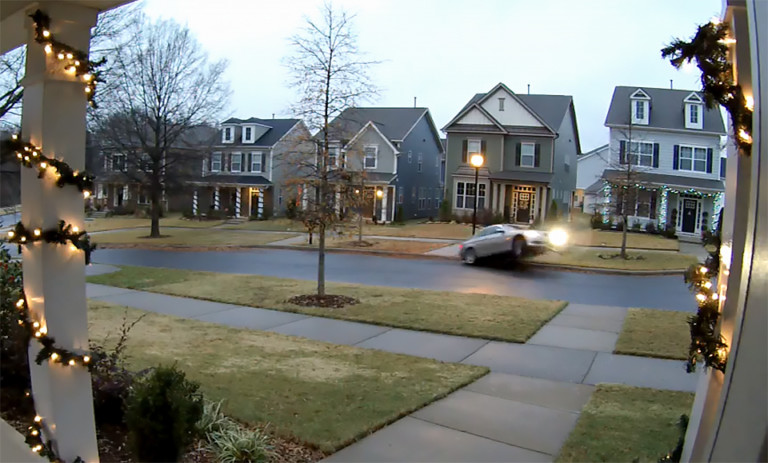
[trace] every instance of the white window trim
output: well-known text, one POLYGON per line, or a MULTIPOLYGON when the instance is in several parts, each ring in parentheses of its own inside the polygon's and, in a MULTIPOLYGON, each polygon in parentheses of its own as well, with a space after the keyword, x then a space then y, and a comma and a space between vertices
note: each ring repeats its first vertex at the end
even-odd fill
POLYGON ((254 143, 255 141, 255 126, 250 125, 246 125, 242 127, 242 143, 254 143), (246 138, 246 132, 247 127, 251 129, 251 135, 250 139, 246 138))
POLYGON ((327 166, 329 168, 337 168, 339 165, 339 161, 342 155, 341 145, 329 144, 328 149, 328 154, 330 159, 331 153, 335 151, 334 161, 327 166))
POLYGON ((625 158, 626 162, 632 165, 649 168, 653 168, 653 157, 654 143, 645 141, 632 141, 626 140, 626 149, 625 158), (638 148, 641 144, 644 145, 650 145, 651 149, 650 154, 638 153, 632 151, 632 143, 637 144, 638 148), (641 156, 646 157, 650 156, 650 165, 644 165, 639 162, 641 156))
POLYGON ((363 150, 363 168, 367 170, 373 170, 377 169, 378 163, 378 145, 367 144, 369 145, 364 145, 363 150), (374 167, 368 167, 366 164, 366 159, 368 159, 367 152, 370 147, 374 149, 374 167))
POLYGON ((501 112, 505 111, 505 98, 498 98, 499 104, 499 111, 501 112))
POLYGON ((251 172, 256 173, 264 173, 264 167, 262 163, 263 152, 258 151, 256 152, 251 152, 251 172), (255 168, 258 164, 258 170, 255 168))
POLYGON ((690 145, 679 145, 678 152, 678 170, 680 171, 696 173, 707 174, 707 147, 702 146, 690 145), (695 170, 695 164, 696 159, 695 156, 695 151, 698 149, 704 151, 704 170, 695 170), (682 167, 683 155, 683 148, 691 148, 691 169, 686 169, 682 167))
POLYGON ((650 103, 649 99, 643 98, 633 98, 631 106, 631 120, 633 124, 649 125, 649 117, 650 103), (638 119, 637 114, 637 106, 638 104, 642 105, 643 109, 643 117, 638 119))
POLYGON ((243 168, 243 153, 241 152, 232 152, 230 158, 230 171, 239 173, 242 172, 243 168), (235 165, 233 161, 235 156, 239 156, 240 161, 239 163, 239 167, 236 171, 233 165, 235 165))
POLYGON ((472 139, 467 139, 467 158, 465 162, 466 164, 470 164, 471 158, 472 153, 478 153, 482 154, 482 139, 476 138, 470 138, 472 139), (469 146, 473 143, 477 143, 478 147, 478 151, 472 151, 469 146))
POLYGON ((121 154, 114 154, 112 157, 112 171, 121 172, 126 172, 127 170, 127 157, 125 154, 119 153, 121 154), (114 161, 118 158, 122 158, 122 168, 118 167, 116 162, 114 161))
MULTIPOLYGON (((467 203, 466 199, 469 197, 474 197, 474 195, 467 195, 468 186, 474 187, 474 181, 466 180, 456 180, 454 184, 453 197, 454 205, 454 209, 469 210, 473 210, 473 207, 467 207, 467 203), (458 186, 460 183, 464 183, 464 189, 462 205, 461 207, 456 206, 457 202, 456 199, 458 196, 458 186)), ((487 182, 478 182, 478 190, 482 190, 483 194, 479 196, 483 199, 483 209, 488 207, 487 201, 489 188, 487 182)), ((477 209, 480 209, 479 205, 477 209)))
POLYGON ((223 126, 222 129, 222 143, 234 143, 235 133, 235 127, 233 126, 223 126), (231 129, 231 137, 227 137, 227 134, 228 130, 226 129, 231 129))
POLYGON ((221 172, 223 160, 223 153, 219 152, 214 152, 213 154, 212 152, 211 163, 211 172, 221 172), (218 155, 218 159, 219 157, 218 163, 219 165, 217 169, 215 166, 215 159, 218 155))
POLYGON ((536 143, 530 142, 521 142, 521 150, 520 167, 535 168, 535 159, 536 143), (524 152, 523 147, 527 145, 532 147, 532 151, 530 155, 531 161, 531 165, 526 165, 524 162, 525 157, 528 156, 524 152))
POLYGON ((685 112, 685 127, 688 129, 703 129, 703 105, 698 103, 686 103, 685 112), (695 122, 691 122, 692 110, 695 106, 697 109, 698 121, 694 123, 695 122))

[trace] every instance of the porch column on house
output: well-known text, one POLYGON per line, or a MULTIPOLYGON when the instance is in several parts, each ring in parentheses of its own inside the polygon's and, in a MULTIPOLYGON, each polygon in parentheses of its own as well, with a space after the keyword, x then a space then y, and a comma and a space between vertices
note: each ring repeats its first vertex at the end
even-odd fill
MULTIPOLYGON (((74 169, 83 170, 85 166, 86 114, 86 98, 83 81, 63 71, 56 59, 47 56, 42 45, 34 41, 34 27, 30 18, 24 17, 27 35, 26 68, 22 114, 23 138, 42 148, 44 154, 64 161, 74 169)), ((71 250, 70 246, 41 242, 22 247, 24 289, 32 318, 43 326, 59 347, 79 353, 88 352, 89 346, 85 282, 85 267, 83 251, 71 250)), ((60 458, 70 462, 79 457, 88 462, 98 461, 90 374, 81 366, 73 367, 47 361, 39 365, 30 360, 31 386, 37 414, 42 418, 45 441, 52 440, 60 458)), ((21 167, 22 223, 28 228, 56 229, 59 219, 84 230, 83 194, 70 184, 58 189, 50 171, 38 179, 38 170, 21 167)), ((90 30, 96 23, 97 10, 65 2, 45 3, 46 14, 51 18, 50 26, 58 40, 87 53, 89 48, 90 30)), ((29 345, 29 358, 34 359, 40 350, 40 344, 33 340, 29 345)))
POLYGON ((250 217, 252 213, 252 198, 253 188, 249 187, 247 191, 247 212, 246 217, 250 217))
POLYGON ((547 187, 542 185, 541 190, 541 211, 540 220, 543 221, 546 219, 549 199, 547 193, 547 187))
POLYGON ((264 189, 259 188, 261 189, 256 190, 258 191, 257 208, 257 216, 259 219, 263 218, 264 202, 264 189))
POLYGON ((500 208, 501 200, 500 202, 501 190, 501 185, 499 184, 495 184, 493 189, 494 191, 494 204, 493 208, 496 213, 500 213, 501 212, 500 208))
POLYGON ((386 189, 385 189, 382 196, 381 203, 381 212, 380 216, 381 220, 382 223, 386 223, 387 216, 386 212, 387 206, 387 193, 386 189))
POLYGON ((214 191, 214 210, 220 210, 220 188, 219 186, 215 186, 214 191))
POLYGON ((239 218, 241 215, 241 187, 240 189, 239 187, 235 189, 235 212, 234 217, 239 218))
POLYGON ((193 216, 197 216, 198 214, 198 196, 199 194, 197 189, 195 189, 193 194, 192 205, 192 212, 193 216))

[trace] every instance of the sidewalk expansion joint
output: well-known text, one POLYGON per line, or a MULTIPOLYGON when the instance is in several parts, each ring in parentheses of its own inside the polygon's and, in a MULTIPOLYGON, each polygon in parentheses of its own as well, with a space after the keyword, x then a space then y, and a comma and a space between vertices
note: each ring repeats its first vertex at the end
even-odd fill
MULTIPOLYGON (((455 363, 462 363, 481 349, 487 345, 492 341, 489 340, 484 340, 485 342, 466 356, 455 363)), ((481 338, 468 338, 471 339, 483 339, 481 338)))
MULTIPOLYGON (((382 325, 375 325, 367 323, 369 325, 382 327, 380 328, 386 328, 385 331, 375 334, 364 339, 354 344, 350 344, 350 346, 358 346, 358 345, 380 336, 381 336, 396 328, 382 325)), ((378 350, 382 350, 380 349, 375 349, 378 350)))

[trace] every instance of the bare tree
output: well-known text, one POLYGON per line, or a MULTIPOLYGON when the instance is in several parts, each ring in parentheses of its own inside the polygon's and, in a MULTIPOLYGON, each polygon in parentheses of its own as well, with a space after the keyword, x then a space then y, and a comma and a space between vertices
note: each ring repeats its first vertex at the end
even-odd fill
POLYGON ((131 23, 129 30, 131 39, 114 59, 114 73, 115 85, 96 121, 98 143, 107 156, 124 156, 126 174, 133 181, 142 185, 149 193, 151 221, 150 237, 160 237, 159 221, 165 189, 181 174, 179 164, 190 157, 195 143, 199 143, 206 137, 195 133, 214 124, 227 103, 230 93, 228 84, 221 79, 227 65, 226 61, 210 62, 188 28, 169 20, 151 21, 144 16, 131 23))
POLYGON ((304 215, 316 226, 318 234, 318 261, 317 294, 321 298, 325 296, 325 244, 326 232, 339 218, 336 209, 337 200, 334 185, 340 181, 348 181, 343 172, 334 169, 338 164, 338 153, 334 163, 329 153, 329 123, 345 109, 371 97, 378 92, 368 75, 368 69, 377 62, 365 60, 357 45, 357 37, 353 30, 353 16, 344 11, 335 9, 332 4, 326 3, 321 9, 321 16, 318 21, 306 17, 306 23, 302 30, 290 39, 294 52, 285 63, 292 76, 291 86, 299 92, 299 98, 293 109, 296 114, 301 115, 312 129, 318 131, 315 137, 316 156, 313 162, 302 165, 301 180, 311 188, 311 193, 305 196, 304 215))

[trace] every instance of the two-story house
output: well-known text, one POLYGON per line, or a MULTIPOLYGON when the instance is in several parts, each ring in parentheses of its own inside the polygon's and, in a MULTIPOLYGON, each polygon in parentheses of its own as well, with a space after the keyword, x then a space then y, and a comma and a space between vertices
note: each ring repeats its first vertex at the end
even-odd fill
POLYGON ((559 212, 569 212, 572 202, 576 184, 576 159, 581 150, 572 96, 516 94, 500 82, 488 92, 476 94, 443 129, 447 134, 446 179, 446 200, 450 200, 453 214, 471 214, 476 196, 478 209, 490 209, 495 213, 502 214, 509 223, 531 224, 538 218, 544 219, 553 200, 557 203, 559 212), (476 153, 483 154, 484 162, 478 173, 478 185, 475 193, 475 168, 470 165, 471 156, 476 153))
POLYGON ((367 217, 376 216, 376 220, 384 223, 394 221, 399 210, 403 219, 413 218, 436 217, 443 196, 440 175, 443 150, 438 131, 427 108, 422 107, 406 108, 391 107, 387 108, 348 108, 335 118, 329 126, 329 153, 334 167, 361 174, 352 178, 361 177, 364 184, 362 195, 370 199, 360 212, 367 217), (381 198, 377 194, 377 190, 381 190, 381 198))
MULTIPOLYGON (((724 170, 720 155, 723 138, 726 134, 722 117, 718 108, 707 109, 702 94, 695 91, 686 90, 617 86, 614 92, 604 125, 610 129, 609 142, 611 161, 602 178, 609 184, 616 184, 628 170, 636 170, 636 184, 640 187, 629 203, 628 220, 630 224, 637 222, 643 225, 649 221, 657 222, 659 227, 675 227, 676 233, 683 237, 694 237, 714 225, 723 203, 724 184, 720 177, 724 170)), ((606 194, 612 194, 611 189, 605 188, 606 194)))
POLYGON ((578 156, 577 163, 576 200, 574 207, 580 208, 583 212, 592 214, 595 210, 595 203, 599 200, 598 195, 603 189, 604 183, 603 178, 603 174, 610 161, 610 149, 608 143, 578 156))
POLYGON ((194 215, 209 214, 213 211, 232 217, 261 217, 284 214, 287 201, 295 199, 295 194, 285 181, 291 167, 280 161, 306 144, 311 146, 311 135, 305 123, 298 119, 261 119, 253 117, 246 119, 231 118, 221 123, 220 137, 202 166, 202 175, 191 183, 195 186, 191 199, 191 208, 194 215))

